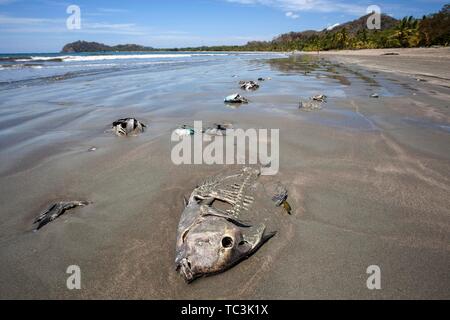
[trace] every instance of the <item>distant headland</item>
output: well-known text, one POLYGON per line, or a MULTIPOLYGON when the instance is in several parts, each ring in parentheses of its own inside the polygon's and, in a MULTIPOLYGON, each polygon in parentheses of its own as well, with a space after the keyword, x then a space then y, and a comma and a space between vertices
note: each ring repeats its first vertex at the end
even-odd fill
POLYGON ((95 42, 77 41, 72 43, 66 44, 63 48, 61 52, 66 53, 92 52, 112 52, 116 51, 121 52, 136 52, 151 51, 155 51, 155 49, 151 47, 147 47, 139 45, 133 44, 126 44, 113 46, 109 46, 101 43, 95 42))

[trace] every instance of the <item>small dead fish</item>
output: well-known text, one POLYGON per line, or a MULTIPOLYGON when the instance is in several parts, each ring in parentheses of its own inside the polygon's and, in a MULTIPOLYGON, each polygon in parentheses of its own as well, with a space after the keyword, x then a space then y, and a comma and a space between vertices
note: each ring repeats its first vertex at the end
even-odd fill
POLYGON ((318 95, 316 95, 312 97, 311 96, 311 100, 321 102, 326 102, 327 100, 327 96, 326 96, 322 94, 318 95))
POLYGON ((239 84, 241 89, 246 90, 246 91, 255 90, 259 88, 260 87, 259 84, 253 81, 240 81, 239 84))
POLYGON ((184 125, 179 128, 176 129, 175 132, 177 135, 181 137, 186 136, 190 136, 195 134, 195 132, 194 128, 190 127, 186 125, 184 125))
POLYGON ((89 203, 85 201, 73 201, 69 202, 60 202, 53 204, 44 212, 39 215, 34 222, 34 224, 38 224, 36 230, 40 230, 42 227, 56 219, 63 214, 68 210, 78 207, 87 206, 89 203))
MULTIPOLYGON (((260 170, 253 168, 245 167, 236 174, 215 177, 204 182, 193 191, 189 199, 185 201, 185 208, 181 217, 178 228, 175 263, 177 272, 189 283, 200 277, 216 274, 227 270, 253 254, 264 244, 276 234, 276 232, 268 232, 265 223, 254 224, 241 220, 241 216, 250 212, 260 215, 263 209, 255 208, 255 204, 260 202, 257 197, 262 189, 267 190, 267 188, 259 182, 260 170), (230 207, 227 210, 220 208, 224 204, 230 207)), ((277 194, 268 197, 268 210, 274 201, 276 206, 281 206, 290 213, 291 209, 287 201, 287 190, 280 184, 272 188, 277 194)))
POLYGON ((276 206, 279 207, 283 207, 286 212, 290 215, 291 215, 292 209, 290 205, 287 201, 288 197, 288 193, 287 189, 281 184, 279 183, 275 185, 275 189, 269 192, 275 196, 272 197, 272 201, 274 201, 276 206))
POLYGON ((226 97, 224 100, 225 103, 243 103, 245 104, 249 102, 246 98, 236 93, 226 97))
POLYGON ((212 136, 224 136, 227 134, 227 130, 233 129, 233 125, 231 124, 223 123, 221 124, 215 124, 211 127, 204 130, 204 134, 206 134, 212 136))
POLYGON ((114 122, 112 126, 113 128, 114 133, 118 136, 132 136, 137 135, 144 132, 144 131, 147 126, 139 121, 133 118, 127 118, 123 119, 120 119, 114 122))

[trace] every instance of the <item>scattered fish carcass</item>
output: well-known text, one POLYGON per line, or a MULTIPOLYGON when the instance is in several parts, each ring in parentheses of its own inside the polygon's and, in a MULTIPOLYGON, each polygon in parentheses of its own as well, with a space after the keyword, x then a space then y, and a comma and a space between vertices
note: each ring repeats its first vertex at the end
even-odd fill
MULTIPOLYGON (((229 123, 216 123, 209 127, 208 127, 204 130, 198 130, 198 133, 204 134, 212 136, 225 136, 227 133, 227 131, 233 129, 233 125, 229 123)), ((195 134, 196 132, 194 128, 190 126, 186 125, 182 125, 174 131, 179 136, 183 137, 184 136, 191 136, 195 134)))
POLYGON ((191 127, 186 125, 182 125, 182 126, 176 129, 175 132, 178 136, 190 136, 195 134, 195 132, 194 128, 191 127))
POLYGON ((42 213, 35 219, 34 224, 38 224, 36 230, 40 230, 44 226, 53 221, 65 213, 67 211, 79 207, 87 206, 90 202, 82 201, 72 201, 68 202, 60 202, 52 204, 47 210, 42 213))
POLYGON ((311 97, 311 100, 315 101, 322 102, 322 103, 327 101, 327 96, 322 94, 318 95, 316 95, 311 97))
POLYGON ((233 129, 233 125, 228 123, 222 123, 220 124, 215 124, 211 127, 207 128, 204 132, 206 134, 212 136, 225 136, 227 133, 227 131, 233 129))
POLYGON ((260 87, 259 84, 253 81, 240 81, 239 84, 241 88, 242 89, 248 91, 252 90, 256 90, 260 87))
POLYGON ((246 104, 249 102, 246 98, 237 93, 230 95, 225 98, 224 101, 226 103, 246 104))
POLYGON ((185 207, 178 226, 175 263, 177 272, 189 283, 200 277, 216 274, 227 270, 253 254, 265 243, 274 236, 276 232, 268 232, 265 223, 258 223, 241 220, 251 214, 258 216, 265 210, 274 210, 277 206, 285 209, 280 210, 290 213, 291 209, 287 202, 288 192, 280 183, 266 185, 260 182, 260 170, 252 167, 245 167, 236 173, 228 175, 220 175, 207 180, 195 189, 188 200, 185 200, 185 207), (270 196, 266 190, 276 192, 270 196))
POLYGON ((147 126, 134 118, 126 118, 124 119, 120 119, 114 122, 112 126, 113 130, 114 133, 118 136, 134 136, 144 132, 147 126))

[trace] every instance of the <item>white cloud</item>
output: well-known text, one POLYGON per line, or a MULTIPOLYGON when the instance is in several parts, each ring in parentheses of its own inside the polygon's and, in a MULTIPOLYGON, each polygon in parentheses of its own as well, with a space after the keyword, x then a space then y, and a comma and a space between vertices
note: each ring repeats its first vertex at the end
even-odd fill
POLYGON ((341 12, 358 16, 364 15, 366 11, 366 7, 354 4, 344 3, 340 1, 324 0, 225 0, 225 1, 234 3, 238 3, 246 5, 262 5, 277 8, 287 12, 313 11, 318 12, 341 12))
POLYGON ((149 30, 140 27, 133 23, 123 23, 117 24, 105 22, 93 22, 87 19, 82 19, 81 29, 77 30, 67 30, 66 25, 66 19, 51 19, 39 18, 23 17, 9 16, 0 14, 0 27, 3 33, 45 33, 66 32, 96 34, 107 34, 130 35, 145 35, 149 30))
POLYGON ((98 34, 107 34, 130 35, 135 35, 137 36, 146 34, 146 30, 136 25, 131 23, 115 24, 100 22, 91 23, 91 22, 83 22, 80 30, 76 31, 81 33, 98 34))
POLYGON ((53 23, 64 22, 65 20, 50 19, 38 18, 34 18, 14 17, 0 14, 0 25, 17 25, 15 24, 24 25, 34 25, 48 23, 53 23))
POLYGON ((340 24, 341 23, 336 23, 336 24, 329 26, 326 28, 329 32, 330 31, 339 26, 340 24))
POLYGON ((292 12, 293 11, 289 11, 285 13, 286 17, 293 19, 298 19, 299 17, 299 15, 292 12))
POLYGON ((107 13, 111 14, 116 13, 127 13, 130 11, 125 9, 109 8, 99 8, 98 11, 102 13, 107 13))

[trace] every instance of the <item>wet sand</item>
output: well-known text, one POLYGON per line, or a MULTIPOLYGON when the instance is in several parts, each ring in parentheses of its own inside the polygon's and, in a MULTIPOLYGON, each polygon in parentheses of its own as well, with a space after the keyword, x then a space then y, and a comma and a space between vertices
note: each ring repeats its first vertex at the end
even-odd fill
MULTIPOLYGON (((0 228, 0 298, 49 299, 95 298, 172 299, 426 299, 450 298, 450 90, 448 86, 431 82, 419 82, 411 75, 386 73, 339 61, 335 58, 297 57, 251 62, 234 65, 208 66, 193 72, 166 74, 162 80, 147 74, 120 74, 113 83, 96 78, 70 79, 42 86, 32 86, 1 91, 0 172, 1 223, 0 228), (181 124, 192 124, 195 119, 208 123, 227 121, 239 128, 280 128, 280 173, 276 178, 288 187, 293 216, 274 216, 279 233, 250 258, 225 273, 186 285, 174 270, 174 250, 177 225, 183 209, 183 200, 201 180, 222 170, 223 166, 192 165, 174 166, 170 160, 172 130, 181 124), (34 218, 52 202, 58 200, 90 200, 92 205, 67 213, 38 232, 31 231, 34 218), (228 94, 238 91, 237 82, 241 79, 261 77, 273 77, 257 91, 245 94, 252 102, 237 109, 227 108, 221 100, 228 94), (123 116, 134 116, 150 125, 148 131, 139 137, 122 139, 105 132, 112 121, 123 116), (330 97, 321 111, 305 112, 298 110, 298 101, 319 92, 330 97), (371 291, 366 288, 366 268, 371 265, 381 266, 383 290, 371 291), (68 265, 80 265, 82 273, 82 290, 69 291, 66 287, 68 265), (129 77, 139 85, 127 86, 129 77), (369 98, 371 93, 379 93, 380 99, 369 98), (87 152, 93 146, 99 148, 94 152, 87 152)), ((415 71, 420 63, 412 58, 403 63, 415 71)), ((440 62, 437 58, 434 64, 438 71, 440 62)))

